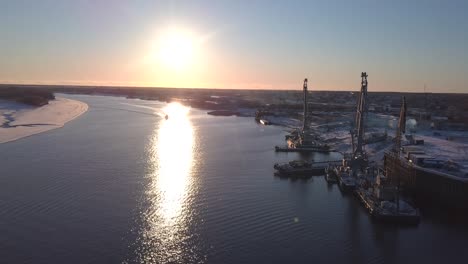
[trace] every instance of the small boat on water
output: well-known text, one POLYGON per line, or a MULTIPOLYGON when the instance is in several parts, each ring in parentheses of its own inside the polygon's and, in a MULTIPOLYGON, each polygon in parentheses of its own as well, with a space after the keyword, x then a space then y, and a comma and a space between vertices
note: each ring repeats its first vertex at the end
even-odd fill
POLYGON ((260 119, 259 122, 263 125, 270 125, 271 124, 268 120, 262 119, 260 119))
POLYGON ((277 163, 273 166, 279 176, 290 177, 307 177, 323 175, 325 174, 325 165, 318 165, 311 162, 297 160, 286 163, 281 164, 277 163))
POLYGON ((165 118, 167 121, 169 117, 166 113, 165 118))

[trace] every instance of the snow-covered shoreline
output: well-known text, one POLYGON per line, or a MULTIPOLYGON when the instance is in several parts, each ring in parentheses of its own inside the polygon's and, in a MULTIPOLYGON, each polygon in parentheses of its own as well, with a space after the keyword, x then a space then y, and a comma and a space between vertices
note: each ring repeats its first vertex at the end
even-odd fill
POLYGON ((74 100, 63 98, 57 98, 44 106, 36 108, 22 104, 5 101, 0 101, 0 144, 16 140, 43 132, 62 127, 68 122, 76 118, 88 110, 88 106, 86 103, 74 100))

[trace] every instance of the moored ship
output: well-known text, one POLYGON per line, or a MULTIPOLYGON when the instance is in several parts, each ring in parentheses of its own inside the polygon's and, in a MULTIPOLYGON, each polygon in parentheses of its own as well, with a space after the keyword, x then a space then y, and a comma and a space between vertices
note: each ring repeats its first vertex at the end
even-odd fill
POLYGON ((329 184, 338 183, 338 179, 333 167, 329 165, 325 170, 325 179, 329 184))
POLYGON ((296 160, 297 161, 292 161, 285 163, 280 164, 280 163, 275 164, 274 167, 278 176, 289 177, 307 177, 323 175, 325 174, 325 169, 326 165, 322 164, 315 164, 311 162, 296 160))
MULTIPOLYGON (((406 201, 402 199, 400 194, 401 178, 394 169, 388 167, 388 170, 382 170, 378 173, 373 185, 369 189, 363 186, 358 188, 355 193, 364 205, 369 211, 370 214, 378 220, 401 224, 418 224, 420 219, 419 210, 415 208, 406 201), (393 177, 389 178, 389 173, 393 177)), ((406 100, 403 96, 398 125, 396 132, 395 145, 389 155, 399 158, 401 150, 401 141, 402 135, 405 131, 406 113, 406 100)))
POLYGON ((369 214, 377 220, 383 222, 398 224, 418 224, 420 220, 420 215, 419 210, 415 208, 408 202, 402 199, 393 197, 396 191, 397 190, 392 190, 390 194, 392 197, 389 198, 380 196, 376 193, 379 187, 378 187, 373 190, 366 190, 362 188, 357 189, 355 193, 358 198, 369 212, 369 214))

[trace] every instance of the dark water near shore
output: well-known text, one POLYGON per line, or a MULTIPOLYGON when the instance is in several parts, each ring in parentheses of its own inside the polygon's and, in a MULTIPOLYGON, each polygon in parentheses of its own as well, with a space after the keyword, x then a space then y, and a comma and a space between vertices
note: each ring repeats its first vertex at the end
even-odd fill
MULTIPOLYGON (((274 153, 273 146, 283 143, 283 128, 258 126, 252 118, 207 116, 203 111, 191 109, 187 116, 170 116, 168 121, 158 114, 166 104, 112 97, 88 96, 66 96, 89 103, 89 111, 64 127, 17 141, 0 145, 0 263, 253 263, 432 263, 465 262, 468 257, 468 227, 463 222, 449 221, 443 217, 424 216, 420 225, 414 228, 400 228, 373 223, 364 210, 353 197, 343 196, 336 186, 328 186, 322 177, 315 177, 307 181, 288 181, 273 177, 273 163, 298 158, 294 153, 274 153)), ((335 155, 313 155, 316 160, 337 159, 335 155)))

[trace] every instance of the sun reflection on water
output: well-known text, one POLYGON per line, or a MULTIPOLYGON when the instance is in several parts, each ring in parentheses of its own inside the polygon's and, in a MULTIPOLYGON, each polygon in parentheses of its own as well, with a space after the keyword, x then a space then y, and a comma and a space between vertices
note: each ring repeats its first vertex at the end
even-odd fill
POLYGON ((183 255, 187 251, 192 251, 186 239, 191 236, 188 226, 191 220, 191 200, 196 189, 192 173, 194 166, 194 130, 189 117, 189 108, 177 103, 170 103, 163 110, 165 119, 160 121, 155 131, 149 147, 149 165, 150 169, 148 174, 149 182, 146 193, 148 205, 143 215, 144 229, 142 236, 142 248, 139 253, 142 263, 164 263, 183 262, 196 256, 183 255))
POLYGON ((159 129, 157 144, 158 160, 158 170, 157 181, 154 182, 154 189, 160 191, 161 198, 159 212, 164 219, 167 225, 172 225, 178 220, 181 213, 182 207, 187 194, 187 188, 190 180, 193 158, 193 130, 187 115, 189 109, 181 105, 173 103, 168 105, 163 111, 169 116, 161 125, 159 129))

